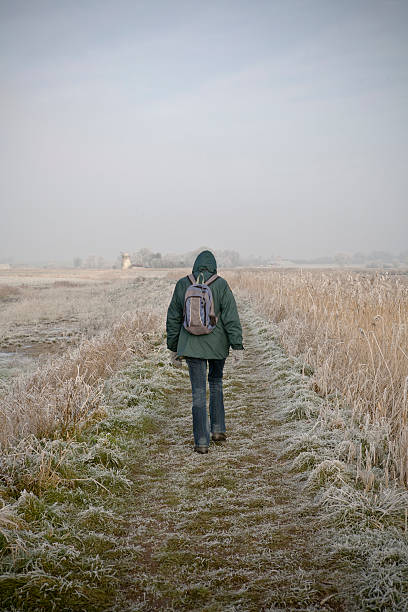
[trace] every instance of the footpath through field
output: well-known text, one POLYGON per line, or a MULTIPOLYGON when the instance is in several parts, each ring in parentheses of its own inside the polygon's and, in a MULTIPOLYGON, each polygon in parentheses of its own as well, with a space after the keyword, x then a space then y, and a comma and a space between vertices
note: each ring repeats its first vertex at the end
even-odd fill
POLYGON ((233 370, 227 362, 225 382, 225 400, 228 441, 224 444, 211 444, 208 456, 192 453, 191 396, 187 372, 175 374, 167 394, 157 403, 155 431, 144 438, 149 466, 132 475, 135 485, 139 479, 140 491, 129 511, 130 528, 124 546, 131 544, 136 552, 134 566, 117 591, 116 609, 149 610, 349 610, 354 609, 350 596, 351 577, 331 547, 331 534, 311 496, 304 492, 301 477, 291 472, 290 441, 304 424, 288 416, 299 396, 304 397, 305 388, 299 368, 271 338, 267 344, 250 311, 240 306, 245 335, 245 361, 233 370))

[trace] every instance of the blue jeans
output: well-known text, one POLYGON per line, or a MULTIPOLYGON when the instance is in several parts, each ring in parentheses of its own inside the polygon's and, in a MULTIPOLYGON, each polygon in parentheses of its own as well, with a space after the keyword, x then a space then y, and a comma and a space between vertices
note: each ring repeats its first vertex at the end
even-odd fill
MULTIPOLYGON (((208 419, 206 404, 206 385, 207 359, 185 357, 188 366, 192 390, 192 404, 193 426, 194 442, 196 446, 208 446, 210 441, 210 429, 208 419)), ((225 363, 225 359, 215 360, 208 360, 209 366, 208 378, 210 394, 210 399, 209 408, 210 414, 211 432, 218 433, 225 432, 225 416, 223 398, 223 371, 225 363)))

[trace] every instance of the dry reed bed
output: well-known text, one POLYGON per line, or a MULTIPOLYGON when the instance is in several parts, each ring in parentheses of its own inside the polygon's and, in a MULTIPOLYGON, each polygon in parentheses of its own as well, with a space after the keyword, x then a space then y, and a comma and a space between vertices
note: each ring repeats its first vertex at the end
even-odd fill
POLYGON ((78 430, 101 409, 103 382, 128 361, 133 356, 143 356, 151 352, 155 343, 162 338, 164 331, 164 312, 172 290, 172 284, 166 279, 128 278, 109 283, 77 286, 71 284, 45 286, 42 290, 27 288, 22 289, 23 298, 11 308, 7 303, 0 313, 0 329, 3 322, 6 327, 13 321, 25 323, 24 330, 36 329, 42 319, 46 325, 52 324, 56 315, 66 319, 72 314, 75 319, 75 328, 82 338, 75 348, 56 358, 49 358, 47 362, 28 373, 22 373, 0 390, 0 448, 9 448, 30 437, 65 437, 78 430))
POLYGON ((403 484, 408 485, 408 459, 407 402, 408 380, 408 284, 406 278, 381 274, 351 273, 340 271, 269 271, 243 271, 228 274, 232 285, 247 294, 255 307, 278 326, 282 343, 292 355, 302 356, 306 365, 313 367, 315 390, 325 397, 338 390, 353 409, 354 419, 367 434, 367 439, 356 451, 358 461, 367 472, 377 465, 384 469, 386 480, 397 479, 403 484))
POLYGON ((32 374, 22 375, 15 380, 1 398, 0 419, 0 446, 4 448, 14 445, 21 439, 30 435, 45 437, 56 435, 64 437, 77 430, 93 416, 101 407, 103 381, 109 376, 134 354, 143 355, 148 346, 161 330, 162 322, 156 313, 148 312, 139 312, 135 314, 125 314, 112 328, 89 340, 84 338, 79 347, 55 360, 51 360, 32 374))
POLYGON ((13 336, 22 327, 26 329, 31 327, 34 332, 42 325, 75 323, 75 327, 81 334, 85 334, 90 337, 116 321, 121 314, 138 305, 137 282, 143 282, 136 279, 132 282, 121 280, 107 283, 58 281, 49 284, 12 286, 0 285, 0 343, 8 336, 13 336))

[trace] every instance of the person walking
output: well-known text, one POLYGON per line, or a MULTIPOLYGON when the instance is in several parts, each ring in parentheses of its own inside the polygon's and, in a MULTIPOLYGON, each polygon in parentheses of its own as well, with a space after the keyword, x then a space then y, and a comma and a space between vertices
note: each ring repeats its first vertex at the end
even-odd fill
POLYGON ((240 362, 243 357, 242 329, 234 296, 226 280, 217 275, 217 265, 214 255, 206 249, 198 255, 193 265, 192 274, 178 280, 168 309, 166 322, 167 340, 171 363, 178 368, 182 366, 182 359, 186 360, 191 380, 194 451, 202 454, 207 453, 211 437, 214 442, 222 442, 226 440, 225 414, 223 398, 223 373, 225 362, 231 346, 234 363, 240 362), (210 396, 209 406, 210 424, 207 416, 206 394, 207 361, 210 396), (198 319, 198 326, 194 318, 198 319))

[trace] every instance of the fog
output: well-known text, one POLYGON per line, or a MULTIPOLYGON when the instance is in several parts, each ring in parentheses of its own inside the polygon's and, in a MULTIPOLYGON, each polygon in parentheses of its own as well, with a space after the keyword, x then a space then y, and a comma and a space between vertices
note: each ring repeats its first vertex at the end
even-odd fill
POLYGON ((121 250, 134 251, 144 247, 163 252, 187 252, 202 244, 264 256, 315 257, 342 252, 381 250, 397 252, 408 248, 407 236, 408 5, 404 0, 214 1, 31 1, 1 0, 0 7, 1 136, 0 141, 0 261, 11 256, 17 261, 64 260, 95 254, 114 259, 121 250))

